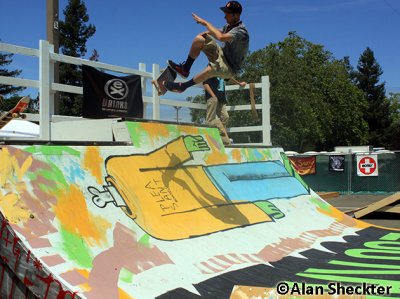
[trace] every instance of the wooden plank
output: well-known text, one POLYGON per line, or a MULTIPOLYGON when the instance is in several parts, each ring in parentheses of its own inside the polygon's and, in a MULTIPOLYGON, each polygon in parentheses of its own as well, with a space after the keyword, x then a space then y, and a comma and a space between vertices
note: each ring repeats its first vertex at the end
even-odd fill
POLYGON ((389 205, 394 203, 399 200, 400 200, 400 192, 396 192, 398 193, 393 194, 390 196, 380 200, 354 212, 354 216, 355 218, 359 218, 364 216, 370 213, 378 210, 389 205))
POLYGON ((337 197, 341 196, 339 192, 317 192, 317 193, 321 198, 326 199, 337 197))
POLYGON ((396 213, 400 213, 400 203, 399 205, 393 206, 387 206, 382 208, 377 211, 381 212, 385 212, 396 213))

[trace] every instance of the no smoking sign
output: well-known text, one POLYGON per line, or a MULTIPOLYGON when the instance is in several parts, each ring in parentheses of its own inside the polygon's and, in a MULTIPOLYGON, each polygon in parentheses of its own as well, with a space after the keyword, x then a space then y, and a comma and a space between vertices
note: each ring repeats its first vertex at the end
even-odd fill
POLYGON ((357 155, 357 174, 360 176, 378 176, 378 162, 377 155, 357 155))

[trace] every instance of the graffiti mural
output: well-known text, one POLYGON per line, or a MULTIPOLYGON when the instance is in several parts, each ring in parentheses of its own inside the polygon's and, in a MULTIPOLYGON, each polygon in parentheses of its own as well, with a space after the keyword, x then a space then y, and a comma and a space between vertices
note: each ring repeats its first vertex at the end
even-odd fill
POLYGON ((240 298, 243 294, 249 297, 254 293, 275 294, 281 285, 287 289, 285 296, 306 296, 321 292, 329 297, 331 290, 349 295, 350 287, 366 296, 379 296, 381 291, 392 296, 400 296, 400 232, 374 227, 349 217, 332 207, 315 194, 294 170, 281 148, 224 148, 217 129, 150 122, 127 122, 126 126, 133 145, 85 146, 37 145, 0 146, 0 207, 2 223, 0 245, 2 272, 0 283, 2 298, 154 298, 240 298))

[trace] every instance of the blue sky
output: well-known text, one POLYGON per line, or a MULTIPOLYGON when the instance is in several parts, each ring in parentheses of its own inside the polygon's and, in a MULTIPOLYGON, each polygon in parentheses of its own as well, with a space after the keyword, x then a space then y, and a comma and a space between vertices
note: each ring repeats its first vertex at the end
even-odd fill
MULTIPOLYGON (((384 72, 380 80, 386 82, 386 91, 391 92, 400 92, 400 40, 399 36, 400 22, 400 0, 242 0, 243 10, 242 19, 250 31, 250 51, 254 51, 276 42, 282 41, 290 31, 295 31, 302 37, 314 43, 323 45, 338 59, 349 56, 352 65, 356 66, 360 55, 368 46, 372 49, 384 72)), ((192 11, 218 27, 222 27, 225 21, 219 7, 224 5, 227 1, 215 0, 174 0, 164 1, 154 0, 130 1, 115 0, 111 2, 102 0, 85 0, 91 23, 95 25, 97 30, 94 36, 88 42, 88 57, 95 48, 100 55, 100 61, 137 69, 140 62, 147 64, 147 70, 151 72, 151 64, 156 63, 162 67, 167 59, 182 61, 186 59, 189 47, 194 36, 198 33, 204 31, 204 27, 194 22, 191 16, 192 11)), ((46 39, 46 0, 2 0, 0 14, 0 38, 3 42, 31 48, 38 48, 40 39, 46 39)), ((23 69, 22 78, 37 79, 37 62, 30 58, 23 59, 15 55, 13 67, 23 69)), ((194 64, 192 73, 200 71, 207 63, 202 55, 194 64)), ((60 17, 63 18, 63 12, 68 0, 59 0, 60 17)))

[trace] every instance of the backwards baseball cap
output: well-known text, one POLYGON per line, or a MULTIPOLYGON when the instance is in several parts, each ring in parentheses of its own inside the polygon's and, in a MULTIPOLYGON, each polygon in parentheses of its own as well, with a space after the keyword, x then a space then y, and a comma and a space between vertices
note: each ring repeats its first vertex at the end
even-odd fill
POLYGON ((242 7, 240 3, 236 1, 229 1, 224 7, 220 7, 220 8, 223 12, 230 13, 236 13, 241 14, 242 12, 242 7))

